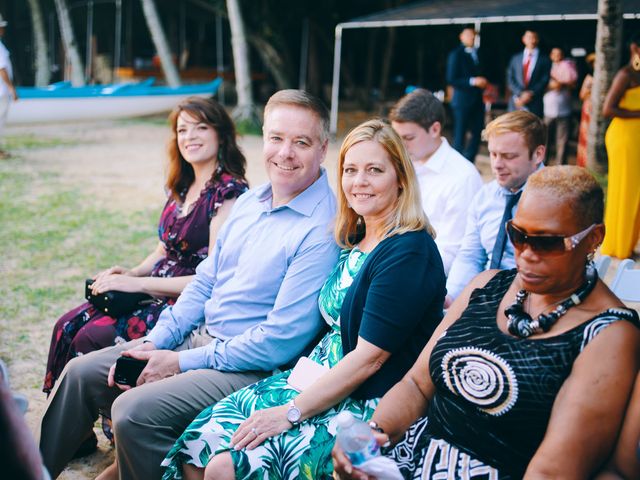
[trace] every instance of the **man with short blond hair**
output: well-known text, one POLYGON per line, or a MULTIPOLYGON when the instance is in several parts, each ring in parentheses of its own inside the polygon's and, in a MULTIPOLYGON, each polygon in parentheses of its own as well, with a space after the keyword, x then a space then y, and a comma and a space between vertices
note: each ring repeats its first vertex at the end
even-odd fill
POLYGON ((159 479, 162 474, 160 463, 177 438, 200 411, 235 391, 268 375, 275 369, 294 360, 316 337, 324 326, 317 304, 319 291, 337 260, 339 251, 333 239, 331 226, 335 213, 335 197, 329 186, 326 171, 320 167, 327 152, 327 110, 319 101, 302 91, 277 92, 267 105, 263 133, 263 158, 270 182, 244 193, 236 202, 229 217, 220 230, 214 249, 197 268, 195 278, 184 290, 175 304, 163 311, 156 325, 146 338, 87 354, 70 361, 49 398, 42 422, 40 444, 45 464, 55 479, 90 432, 99 411, 110 411, 116 440, 116 458, 119 479, 159 479), (114 362, 122 355, 148 361, 134 389, 114 384, 114 362))
POLYGON ((546 128, 542 120, 532 113, 524 111, 513 111, 500 116, 488 124, 482 135, 488 143, 491 165, 495 180, 483 186, 473 199, 468 213, 466 227, 462 244, 452 265, 447 281, 447 305, 458 296, 467 284, 478 274, 488 268, 510 269, 515 267, 514 252, 513 247, 506 235, 505 222, 514 215, 519 198, 529 176, 543 166, 546 150, 546 128))

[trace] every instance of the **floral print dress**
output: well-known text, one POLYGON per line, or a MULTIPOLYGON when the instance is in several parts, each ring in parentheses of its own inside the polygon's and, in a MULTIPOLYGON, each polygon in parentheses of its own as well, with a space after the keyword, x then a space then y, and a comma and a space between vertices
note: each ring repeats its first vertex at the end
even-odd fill
MULTIPOLYGON (((173 277, 193 275, 197 266, 207 255, 209 243, 209 223, 225 200, 237 198, 248 189, 248 184, 219 169, 213 179, 208 182, 197 200, 184 216, 181 211, 181 205, 172 198, 168 199, 161 214, 158 230, 159 238, 166 250, 166 257, 157 262, 149 276, 154 277, 173 277)), ((142 337, 154 326, 160 314, 165 307, 174 303, 176 298, 164 297, 129 314, 116 318, 108 316, 86 302, 63 315, 56 323, 53 330, 43 388, 43 392, 50 393, 57 379, 68 361, 77 356, 96 350, 142 337)))
MULTIPOLYGON (((181 463, 188 463, 204 469, 213 455, 227 451, 231 453, 237 479, 321 479, 330 478, 333 470, 331 456, 336 430, 335 418, 340 411, 349 410, 357 418, 368 420, 373 414, 379 399, 355 400, 348 397, 333 407, 276 436, 270 438, 253 450, 236 451, 230 448, 230 441, 235 431, 254 411, 284 405, 297 396, 298 392, 286 382, 292 370, 288 370, 265 379, 240 390, 202 411, 186 429, 162 463, 166 468, 163 480, 182 478, 181 463)), ((319 297, 319 308, 330 329, 309 356, 311 360, 331 368, 342 358, 342 343, 340 331, 340 311, 344 297, 365 259, 366 254, 356 248, 341 252, 339 261, 322 288, 319 297)))

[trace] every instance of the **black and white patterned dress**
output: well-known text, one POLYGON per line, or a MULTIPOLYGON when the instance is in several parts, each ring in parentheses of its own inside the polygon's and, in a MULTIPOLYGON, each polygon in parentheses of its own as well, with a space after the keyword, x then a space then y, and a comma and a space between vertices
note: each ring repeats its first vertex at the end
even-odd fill
POLYGON ((496 322, 498 306, 516 275, 516 270, 500 271, 484 288, 476 289, 471 295, 468 306, 460 318, 438 339, 430 358, 430 373, 437 390, 429 406, 427 416, 412 426, 403 439, 391 452, 406 479, 514 479, 522 477, 530 460, 544 437, 554 400, 578 355, 598 333, 614 322, 626 320, 640 326, 637 312, 625 309, 609 309, 566 332, 550 338, 524 339, 513 337, 501 331, 496 322))

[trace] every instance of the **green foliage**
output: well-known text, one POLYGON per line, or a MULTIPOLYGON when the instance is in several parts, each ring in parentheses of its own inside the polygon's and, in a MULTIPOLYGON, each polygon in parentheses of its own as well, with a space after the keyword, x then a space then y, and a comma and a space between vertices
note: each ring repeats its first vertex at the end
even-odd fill
POLYGON ((262 127, 260 123, 253 119, 247 120, 235 120, 236 130, 239 135, 253 135, 262 136, 262 127))

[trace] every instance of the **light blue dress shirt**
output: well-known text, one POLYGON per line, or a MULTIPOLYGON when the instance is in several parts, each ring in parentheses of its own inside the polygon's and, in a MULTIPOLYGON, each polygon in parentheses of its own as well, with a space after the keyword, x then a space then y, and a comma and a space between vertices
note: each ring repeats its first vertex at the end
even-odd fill
MULTIPOLYGON (((456 298, 475 276, 489 267, 491 256, 499 229, 505 226, 500 225, 506 204, 506 197, 510 192, 493 180, 484 186, 478 191, 470 205, 463 240, 450 269, 446 284, 447 292, 452 298, 456 298)), ((510 269, 515 267, 514 249, 512 244, 508 239, 500 265, 500 269, 510 269)), ((513 214, 517 209, 517 203, 513 208, 513 214)))
POLYGON ((219 233, 214 249, 197 268, 195 278, 184 290, 175 305, 164 310, 147 338, 160 349, 173 349, 183 342, 191 332, 204 323, 209 334, 215 338, 206 346, 179 352, 180 371, 202 368, 211 368, 221 371, 273 370, 298 356, 319 332, 323 325, 317 302, 320 289, 338 259, 339 250, 333 239, 333 223, 336 207, 335 197, 328 184, 326 172, 323 168, 320 179, 285 205, 273 209, 271 185, 267 184, 251 190, 239 197, 219 233))

